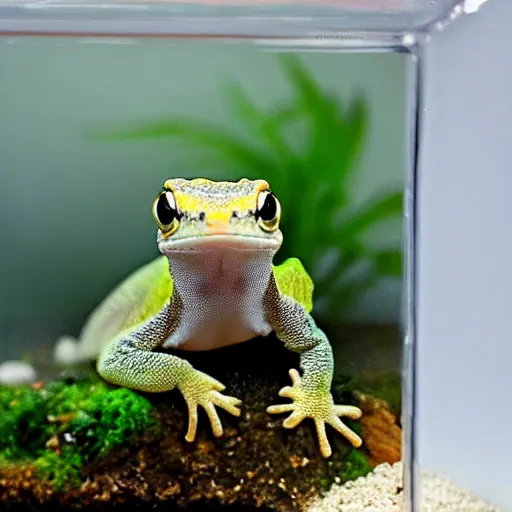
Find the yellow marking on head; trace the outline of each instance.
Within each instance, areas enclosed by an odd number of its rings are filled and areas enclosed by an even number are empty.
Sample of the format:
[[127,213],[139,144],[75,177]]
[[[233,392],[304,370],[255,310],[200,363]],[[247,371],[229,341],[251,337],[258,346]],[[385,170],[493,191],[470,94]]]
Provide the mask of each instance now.
[[175,197],[177,206],[180,211],[193,214],[204,212],[209,219],[215,219],[227,222],[234,211],[241,212],[255,211],[258,195],[263,190],[269,190],[269,184],[263,180],[253,180],[243,179],[237,182],[214,181],[203,178],[191,179],[193,180],[175,179],[170,179],[165,182],[164,188],[173,192]]
[[184,212],[192,213],[204,211],[205,212],[209,211],[207,200],[206,202],[204,198],[192,195],[188,192],[178,191],[174,191],[174,194],[179,211]]
[[238,182],[218,181],[201,178],[189,180],[180,178],[166,180],[164,188],[153,204],[153,213],[163,239],[173,238],[173,240],[193,239],[214,234],[277,239],[281,237],[279,230],[280,208],[279,203],[270,192],[269,184],[263,180],[254,180],[242,179]]

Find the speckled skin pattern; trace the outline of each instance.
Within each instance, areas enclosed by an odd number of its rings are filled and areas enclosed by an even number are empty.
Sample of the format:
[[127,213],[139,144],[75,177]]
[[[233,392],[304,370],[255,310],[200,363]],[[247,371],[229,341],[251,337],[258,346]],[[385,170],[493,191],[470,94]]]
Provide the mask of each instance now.
[[185,439],[192,442],[196,437],[198,405],[207,411],[214,436],[222,436],[223,427],[216,411],[217,406],[236,416],[240,415],[241,400],[223,394],[224,384],[196,370],[185,359],[154,349],[172,347],[184,350],[209,350],[268,334],[273,331],[289,350],[299,353],[302,377],[296,369],[290,370],[291,385],[278,392],[280,396],[290,398],[293,402],[268,407],[269,414],[291,413],[283,424],[285,428],[294,428],[305,418],[312,418],[316,425],[321,453],[325,457],[331,456],[331,448],[326,436],[325,424],[329,424],[344,436],[356,447],[361,445],[361,439],[339,420],[341,415],[356,419],[362,415],[357,407],[334,405],[330,390],[333,373],[333,357],[330,343],[301,302],[292,293],[286,295],[280,291],[271,260],[283,241],[279,227],[280,207],[265,181],[216,182],[204,179],[173,179],[166,182],[162,191],[155,201],[153,211],[158,227],[157,241],[160,252],[166,256],[173,284],[172,293],[158,313],[122,332],[109,342],[98,359],[97,368],[102,377],[117,385],[149,392],[165,392],[177,387],[183,395],[189,409],[189,424]]

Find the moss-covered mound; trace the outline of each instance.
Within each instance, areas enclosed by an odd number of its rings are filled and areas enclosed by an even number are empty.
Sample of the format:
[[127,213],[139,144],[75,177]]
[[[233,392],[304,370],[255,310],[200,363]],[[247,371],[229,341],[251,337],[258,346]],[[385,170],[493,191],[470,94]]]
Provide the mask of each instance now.
[[[225,430],[223,438],[213,439],[206,416],[200,413],[198,437],[195,443],[186,443],[184,439],[187,422],[186,408],[178,391],[150,396],[108,386],[91,374],[84,377],[64,378],[30,388],[16,389],[0,388],[0,413],[3,419],[0,432],[0,509],[64,510],[70,508],[86,508],[90,510],[110,510],[113,504],[128,503],[141,509],[154,510],[160,508],[167,510],[185,506],[189,509],[208,510],[234,505],[236,509],[289,511],[300,510],[305,502],[334,481],[340,482],[363,475],[378,461],[368,449],[366,441],[386,430],[399,450],[399,428],[395,418],[384,405],[377,406],[367,397],[358,397],[347,381],[333,387],[337,403],[359,403],[365,411],[366,422],[351,422],[350,426],[361,433],[365,442],[364,448],[356,450],[332,430],[329,434],[334,455],[326,461],[319,454],[315,430],[308,420],[292,431],[282,428],[282,419],[266,414],[267,405],[282,402],[277,393],[281,386],[289,384],[287,370],[298,365],[297,357],[283,349],[281,344],[269,338],[204,354],[191,354],[189,358],[196,368],[206,371],[226,384],[228,393],[240,397],[244,401],[242,417],[236,418],[219,411]],[[396,451],[388,453],[390,458],[396,458]]]
[[152,424],[152,406],[148,400],[127,389],[112,389],[93,377],[77,379],[63,377],[47,384],[16,388],[0,387],[0,463],[4,466],[12,464],[31,464],[40,477],[51,482],[56,490],[81,483],[81,470],[91,462],[119,448],[136,434]]

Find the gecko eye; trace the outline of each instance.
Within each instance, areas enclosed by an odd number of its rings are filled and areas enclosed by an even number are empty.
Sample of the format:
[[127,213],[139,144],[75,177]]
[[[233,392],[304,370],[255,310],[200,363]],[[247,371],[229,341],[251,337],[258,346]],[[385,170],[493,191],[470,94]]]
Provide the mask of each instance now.
[[163,191],[158,195],[153,204],[153,215],[159,228],[165,236],[170,236],[178,229],[180,216],[178,212],[174,196],[171,191]]
[[262,229],[269,231],[273,231],[277,229],[279,223],[281,210],[279,202],[275,196],[269,191],[264,191],[259,194],[257,204],[256,217]]

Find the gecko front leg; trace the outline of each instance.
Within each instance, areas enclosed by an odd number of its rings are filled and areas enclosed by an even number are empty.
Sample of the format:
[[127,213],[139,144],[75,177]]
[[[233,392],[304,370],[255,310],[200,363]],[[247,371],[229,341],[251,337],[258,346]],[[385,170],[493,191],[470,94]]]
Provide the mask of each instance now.
[[269,406],[267,412],[273,414],[292,412],[283,423],[284,428],[294,428],[306,418],[312,418],[315,424],[321,453],[324,457],[328,457],[333,453],[327,437],[325,425],[329,424],[347,439],[353,446],[358,447],[362,444],[361,438],[340,420],[340,416],[346,416],[356,420],[361,417],[362,411],[355,406],[335,405],[330,391],[334,367],[332,349],[326,336],[316,325],[313,319],[301,305],[289,297],[280,294],[274,279],[271,279],[265,298],[265,310],[269,322],[278,337],[289,350],[300,353],[300,365],[303,372],[302,378],[296,369],[291,369],[289,373],[292,381],[292,386],[286,386],[280,390],[279,395],[291,399],[292,403]]
[[181,309],[181,301],[178,295],[174,294],[170,302],[155,316],[134,329],[122,334],[111,342],[99,358],[97,364],[98,373],[107,381],[120,386],[147,392],[166,392],[178,387],[187,404],[189,415],[188,429],[185,438],[189,443],[195,440],[198,418],[198,406],[202,406],[208,415],[213,433],[217,437],[223,436],[223,428],[215,407],[220,407],[235,416],[239,416],[241,401],[234,397],[223,395],[224,385],[208,375],[193,368],[191,364],[183,359],[174,355],[154,351],[163,343],[176,328],[179,322]]

